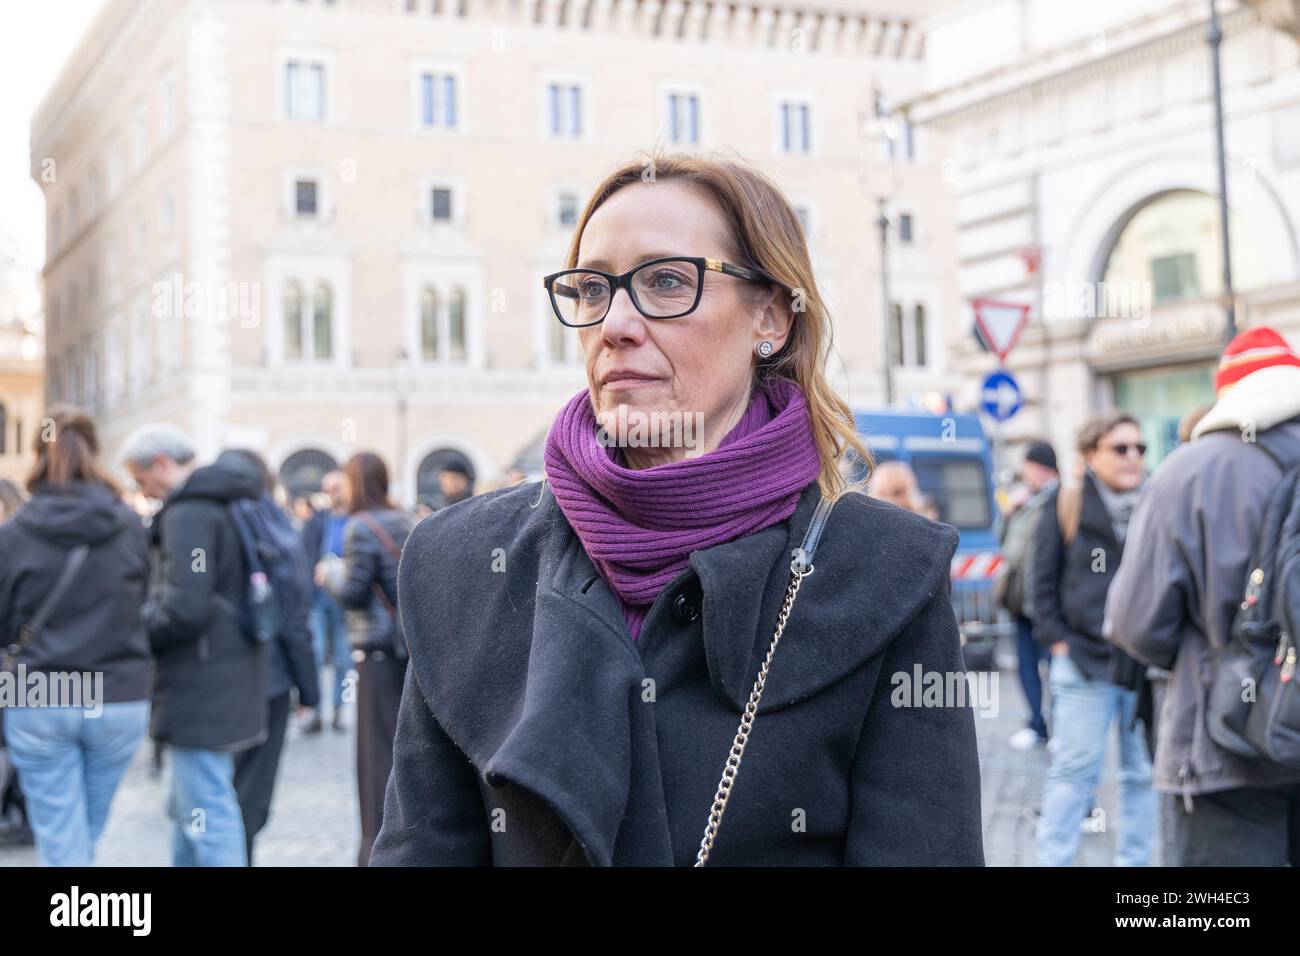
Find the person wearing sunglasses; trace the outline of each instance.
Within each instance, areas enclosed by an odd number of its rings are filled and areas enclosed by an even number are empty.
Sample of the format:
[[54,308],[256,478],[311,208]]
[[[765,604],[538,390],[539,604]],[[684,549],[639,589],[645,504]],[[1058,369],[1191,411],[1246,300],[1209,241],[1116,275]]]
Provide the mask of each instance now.
[[693,865],[982,864],[979,768],[971,701],[899,696],[898,681],[918,673],[965,677],[948,576],[957,530],[864,496],[840,474],[845,454],[869,462],[848,407],[825,380],[831,325],[794,207],[768,176],[735,159],[682,154],[627,162],[600,182],[577,224],[565,267],[542,279],[553,318],[578,338],[585,355],[587,386],[559,409],[543,450],[546,479],[460,501],[424,519],[402,553],[398,598],[410,653],[382,827],[371,865]]
[[1145,668],[1103,638],[1103,617],[1108,588],[1121,562],[1128,525],[1144,481],[1146,448],[1137,420],[1120,410],[1088,421],[1078,433],[1075,481],[1045,500],[1035,531],[1029,576],[1034,614],[1034,638],[1052,650],[1049,672],[1051,737],[1047,747],[1050,755],[1036,837],[1039,866],[1066,866],[1074,864],[1081,835],[1080,823],[1092,807],[1112,725],[1117,727],[1120,754],[1117,865],[1144,866],[1150,863],[1155,831],[1156,797],[1151,785],[1151,756],[1143,726],[1135,720]]

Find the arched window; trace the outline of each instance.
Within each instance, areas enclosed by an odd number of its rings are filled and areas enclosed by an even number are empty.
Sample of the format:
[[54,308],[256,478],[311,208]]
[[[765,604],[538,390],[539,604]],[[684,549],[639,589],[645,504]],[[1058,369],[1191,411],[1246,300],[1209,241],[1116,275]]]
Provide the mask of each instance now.
[[437,291],[433,286],[427,286],[422,290],[420,305],[420,322],[421,356],[428,361],[438,358],[439,346],[438,324],[439,320],[438,312],[439,300]]
[[326,283],[318,283],[315,288],[313,298],[313,356],[318,359],[328,359],[333,355],[332,340],[332,291]]
[[285,282],[283,290],[284,358],[295,359],[303,358],[302,303],[302,291],[298,283],[294,281]]
[[449,502],[443,491],[439,475],[450,464],[455,464],[464,469],[468,477],[471,492],[475,477],[475,471],[469,459],[462,453],[454,449],[445,448],[434,451],[424,457],[418,466],[416,480],[417,500],[435,507],[441,507]]
[[321,480],[326,473],[339,469],[335,459],[326,452],[316,449],[304,449],[290,455],[279,468],[279,477],[281,482],[291,499],[321,490]]

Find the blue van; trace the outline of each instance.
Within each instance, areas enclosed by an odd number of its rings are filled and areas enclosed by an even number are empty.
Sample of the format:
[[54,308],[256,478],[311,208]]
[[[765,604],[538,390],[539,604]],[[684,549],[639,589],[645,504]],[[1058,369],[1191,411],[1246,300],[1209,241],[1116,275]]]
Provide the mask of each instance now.
[[996,639],[1014,632],[1009,616],[993,602],[993,586],[1002,561],[998,532],[1000,521],[995,501],[991,447],[978,414],[935,414],[917,409],[856,412],[857,430],[878,462],[897,460],[909,464],[940,521],[957,527],[961,538],[951,566],[953,604],[962,637],[964,655],[968,669],[994,669]]

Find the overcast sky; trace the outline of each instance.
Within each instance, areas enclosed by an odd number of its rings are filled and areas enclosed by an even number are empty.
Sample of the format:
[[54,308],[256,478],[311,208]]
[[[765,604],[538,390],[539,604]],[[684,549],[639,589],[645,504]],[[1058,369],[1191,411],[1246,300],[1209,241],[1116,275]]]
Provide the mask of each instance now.
[[16,259],[19,270],[38,274],[44,259],[44,206],[40,190],[29,175],[30,118],[104,0],[10,0],[0,4],[0,105],[0,264],[10,276]]

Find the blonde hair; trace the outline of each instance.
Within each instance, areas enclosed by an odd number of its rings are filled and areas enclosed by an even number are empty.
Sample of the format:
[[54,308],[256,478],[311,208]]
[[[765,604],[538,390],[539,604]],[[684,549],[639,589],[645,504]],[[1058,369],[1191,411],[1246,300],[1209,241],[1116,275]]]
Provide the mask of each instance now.
[[[777,291],[794,318],[786,344],[775,354],[759,361],[756,374],[760,383],[771,377],[783,377],[797,384],[805,399],[820,461],[818,485],[823,495],[833,499],[851,490],[860,490],[872,470],[872,457],[858,434],[850,407],[832,389],[823,372],[832,342],[832,321],[816,282],[801,223],[788,199],[772,179],[745,161],[721,154],[667,153],[657,150],[623,163],[608,173],[596,188],[579,217],[567,255],[567,268],[576,268],[582,234],[592,215],[619,189],[638,182],[682,181],[709,196],[723,217],[732,248],[726,252],[737,265],[759,270],[785,286]],[[861,481],[850,483],[839,468],[847,452],[857,456],[867,471]]]

